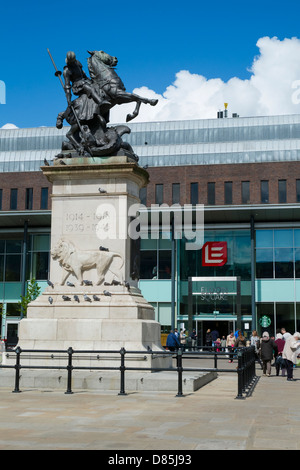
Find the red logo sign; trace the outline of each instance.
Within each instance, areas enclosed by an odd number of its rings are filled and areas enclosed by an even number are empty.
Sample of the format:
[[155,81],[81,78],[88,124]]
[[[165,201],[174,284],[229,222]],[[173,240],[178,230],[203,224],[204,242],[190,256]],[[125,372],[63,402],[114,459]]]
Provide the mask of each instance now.
[[226,264],[227,260],[227,242],[206,242],[202,249],[202,266],[222,266]]

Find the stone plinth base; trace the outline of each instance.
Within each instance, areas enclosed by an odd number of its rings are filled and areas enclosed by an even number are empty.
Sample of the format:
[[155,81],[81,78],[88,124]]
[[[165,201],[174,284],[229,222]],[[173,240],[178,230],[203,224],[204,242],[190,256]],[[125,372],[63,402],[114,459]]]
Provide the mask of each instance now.
[[[160,325],[155,319],[154,309],[142,296],[138,286],[139,249],[129,228],[138,206],[140,189],[147,184],[150,175],[124,155],[110,158],[72,158],[56,161],[54,166],[42,167],[43,172],[52,185],[51,257],[49,287],[34,301],[29,304],[26,317],[20,322],[18,346],[23,350],[48,351],[42,353],[36,365],[35,353],[30,358],[28,352],[24,365],[66,366],[66,356],[51,351],[66,351],[71,347],[74,351],[74,366],[92,367],[95,362],[95,351],[109,351],[102,359],[108,367],[120,367],[120,356],[117,352],[122,348],[140,353],[130,357],[132,367],[154,368],[171,368],[171,358],[164,354],[160,338]],[[158,354],[142,356],[149,349]],[[86,350],[91,351],[90,357],[79,353]]]
[[[20,339],[18,345],[22,350],[49,350],[49,353],[42,353],[38,355],[27,353],[23,355],[22,360],[23,365],[61,366],[65,368],[67,359],[66,353],[59,353],[54,351],[67,351],[70,346],[75,352],[73,358],[73,366],[91,367],[97,366],[101,360],[103,365],[109,367],[120,367],[120,355],[118,351],[123,348],[128,351],[139,351],[135,354],[128,354],[126,360],[130,361],[131,367],[146,368],[156,367],[165,368],[171,368],[171,358],[165,354],[160,341],[160,324],[153,319],[153,307],[149,305],[136,287],[129,290],[123,286],[109,286],[111,297],[103,294],[104,287],[88,286],[73,287],[59,286],[54,289],[49,287],[35,301],[30,304],[27,317],[20,322]],[[156,354],[152,355],[142,355],[150,349]],[[100,360],[94,351],[108,351],[100,354]],[[79,351],[90,351],[90,354],[83,354]],[[62,296],[67,296],[70,300],[64,301]],[[78,301],[74,301],[74,296],[78,296]],[[48,303],[51,295],[52,304]],[[93,300],[95,294],[98,300]],[[85,295],[90,299],[85,301]]]

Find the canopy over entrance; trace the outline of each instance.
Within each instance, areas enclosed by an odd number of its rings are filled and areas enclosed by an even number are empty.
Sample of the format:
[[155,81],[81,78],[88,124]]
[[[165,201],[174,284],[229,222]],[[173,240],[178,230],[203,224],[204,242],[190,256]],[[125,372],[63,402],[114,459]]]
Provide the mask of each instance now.
[[234,277],[188,277],[188,331],[192,331],[193,327],[193,320],[209,320],[236,321],[236,325],[237,329],[241,329],[241,280],[239,276]]

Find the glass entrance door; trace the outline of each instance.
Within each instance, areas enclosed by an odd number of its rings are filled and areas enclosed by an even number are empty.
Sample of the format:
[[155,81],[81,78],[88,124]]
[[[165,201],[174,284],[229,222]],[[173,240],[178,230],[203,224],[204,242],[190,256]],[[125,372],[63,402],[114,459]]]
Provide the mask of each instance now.
[[190,277],[188,281],[188,330],[192,331],[194,321],[213,322],[236,322],[236,328],[241,329],[241,284],[240,277]]
[[212,331],[215,330],[219,332],[220,340],[225,335],[225,339],[231,331],[235,331],[235,320],[229,321],[206,321],[196,320],[196,326],[197,340],[198,346],[202,346],[205,345],[205,336],[208,329]]

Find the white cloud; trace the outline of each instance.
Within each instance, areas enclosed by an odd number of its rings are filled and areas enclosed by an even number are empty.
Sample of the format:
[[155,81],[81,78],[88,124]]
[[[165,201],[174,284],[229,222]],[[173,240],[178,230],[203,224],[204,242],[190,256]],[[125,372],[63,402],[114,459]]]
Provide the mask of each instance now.
[[18,129],[18,127],[13,124],[9,123],[8,123],[4,125],[0,128],[1,129]]
[[[163,95],[157,95],[154,91],[144,87],[132,91],[137,94],[149,98],[158,98],[159,102],[156,106],[142,105],[138,116],[133,122],[207,118],[215,118],[218,110],[222,110],[225,102],[229,103],[229,114],[235,112],[242,116],[289,114],[295,114],[300,112],[300,42],[298,38],[280,40],[276,37],[263,37],[258,40],[257,45],[260,53],[254,58],[250,71],[250,79],[241,79],[234,77],[225,82],[219,78],[208,79],[200,74],[193,74],[186,70],[180,70],[176,75],[175,82],[168,86]],[[111,112],[111,122],[124,122],[127,114],[132,112],[135,105],[132,103],[127,105],[115,106]],[[299,90],[296,96],[295,85]]]

